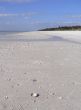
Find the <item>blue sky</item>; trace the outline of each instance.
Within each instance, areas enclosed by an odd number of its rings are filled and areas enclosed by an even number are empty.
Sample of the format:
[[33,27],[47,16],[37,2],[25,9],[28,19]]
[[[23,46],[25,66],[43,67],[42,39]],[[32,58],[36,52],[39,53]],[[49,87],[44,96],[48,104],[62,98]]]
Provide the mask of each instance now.
[[61,25],[81,25],[81,0],[0,0],[0,31],[29,31],[36,30],[47,27],[52,27]]

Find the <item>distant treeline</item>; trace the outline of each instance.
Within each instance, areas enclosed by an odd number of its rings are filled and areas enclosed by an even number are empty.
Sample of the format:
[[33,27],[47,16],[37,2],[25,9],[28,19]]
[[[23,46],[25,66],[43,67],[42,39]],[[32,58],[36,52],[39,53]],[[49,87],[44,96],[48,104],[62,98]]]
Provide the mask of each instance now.
[[40,31],[58,31],[71,30],[81,30],[81,26],[63,26],[61,27],[60,25],[59,27],[53,28],[47,28],[39,30]]

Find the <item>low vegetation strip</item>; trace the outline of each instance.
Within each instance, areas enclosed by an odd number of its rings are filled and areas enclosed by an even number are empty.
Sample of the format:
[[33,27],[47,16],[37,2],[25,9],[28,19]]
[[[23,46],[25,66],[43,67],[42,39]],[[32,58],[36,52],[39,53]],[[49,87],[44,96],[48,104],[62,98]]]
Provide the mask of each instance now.
[[81,30],[81,26],[64,26],[60,27],[61,26],[53,28],[47,28],[39,30],[42,31],[58,31],[71,30]]

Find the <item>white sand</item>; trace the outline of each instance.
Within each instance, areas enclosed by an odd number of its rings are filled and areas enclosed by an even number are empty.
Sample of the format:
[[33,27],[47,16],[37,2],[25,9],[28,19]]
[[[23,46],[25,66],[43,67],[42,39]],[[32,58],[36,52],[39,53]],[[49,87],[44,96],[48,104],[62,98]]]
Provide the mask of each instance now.
[[[8,36],[12,36],[11,40],[9,41],[5,41],[7,40],[0,41],[0,110],[81,110],[81,32],[79,31],[74,31],[76,32],[70,31],[65,32],[67,31],[62,32],[58,31],[59,32],[54,31],[56,32],[38,32],[18,33]],[[16,39],[24,39],[27,41],[16,41]],[[36,97],[36,94],[38,94],[38,97]],[[53,40],[55,41],[50,41]],[[30,95],[33,94],[35,95]]]

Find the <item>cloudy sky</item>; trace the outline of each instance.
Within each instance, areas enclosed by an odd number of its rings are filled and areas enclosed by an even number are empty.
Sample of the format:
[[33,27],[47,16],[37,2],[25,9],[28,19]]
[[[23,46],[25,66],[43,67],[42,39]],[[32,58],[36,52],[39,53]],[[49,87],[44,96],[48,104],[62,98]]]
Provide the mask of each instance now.
[[0,31],[29,31],[36,30],[47,27],[52,27],[62,25],[80,25],[81,23],[81,0],[0,0]]

